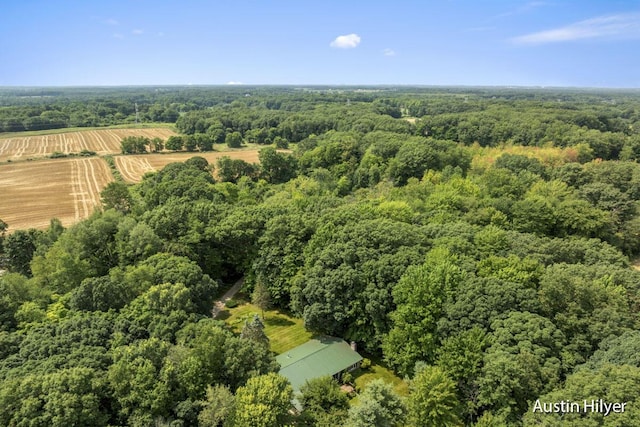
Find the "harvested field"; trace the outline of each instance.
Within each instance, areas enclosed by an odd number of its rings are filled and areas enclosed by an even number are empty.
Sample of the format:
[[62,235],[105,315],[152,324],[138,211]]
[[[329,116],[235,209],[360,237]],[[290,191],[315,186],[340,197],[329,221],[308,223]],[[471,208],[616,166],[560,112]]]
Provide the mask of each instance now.
[[63,225],[68,226],[88,217],[100,203],[100,191],[113,179],[110,169],[104,160],[99,158],[74,158],[15,163],[0,165],[0,217],[9,224],[11,230],[30,228],[46,228],[53,217],[60,219]]
[[215,164],[218,158],[225,156],[235,159],[241,159],[250,163],[258,163],[258,150],[244,150],[242,151],[231,151],[215,152],[197,153],[199,152],[183,153],[151,154],[141,155],[124,155],[114,157],[116,165],[122,176],[125,181],[133,183],[140,182],[145,173],[159,170],[168,164],[174,162],[183,162],[194,156],[199,156],[204,158],[211,164]]
[[54,152],[71,153],[77,153],[83,150],[96,151],[99,155],[121,153],[120,143],[122,138],[129,136],[145,136],[150,138],[159,137],[164,140],[176,133],[167,128],[150,128],[148,129],[109,129],[91,130],[32,136],[16,137],[0,139],[0,161],[9,160],[14,161],[37,157],[46,157]]

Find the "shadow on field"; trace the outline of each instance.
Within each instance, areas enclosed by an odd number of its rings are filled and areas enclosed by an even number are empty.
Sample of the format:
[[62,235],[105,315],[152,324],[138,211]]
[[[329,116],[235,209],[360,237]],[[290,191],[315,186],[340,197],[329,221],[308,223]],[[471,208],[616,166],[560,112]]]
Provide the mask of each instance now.
[[292,326],[296,324],[292,321],[288,319],[281,317],[268,317],[267,315],[267,317],[264,321],[265,324],[271,326],[277,326],[281,327]]

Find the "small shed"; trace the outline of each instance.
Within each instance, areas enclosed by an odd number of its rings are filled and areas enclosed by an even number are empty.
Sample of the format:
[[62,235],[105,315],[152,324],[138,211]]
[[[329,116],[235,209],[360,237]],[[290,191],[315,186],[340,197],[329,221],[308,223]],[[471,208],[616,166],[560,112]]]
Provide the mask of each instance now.
[[324,336],[310,340],[303,344],[279,355],[275,358],[281,367],[279,373],[284,376],[290,381],[295,393],[299,392],[300,388],[308,380],[328,375],[338,379],[343,372],[352,370],[358,367],[363,358],[346,342],[339,338]]

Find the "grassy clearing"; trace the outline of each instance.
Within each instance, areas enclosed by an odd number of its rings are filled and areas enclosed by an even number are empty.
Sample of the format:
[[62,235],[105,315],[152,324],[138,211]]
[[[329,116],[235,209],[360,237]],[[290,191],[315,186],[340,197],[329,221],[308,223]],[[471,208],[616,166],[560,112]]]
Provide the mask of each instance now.
[[154,123],[141,123],[135,124],[135,123],[116,125],[97,127],[76,127],[52,129],[33,131],[11,132],[0,133],[0,139],[9,138],[24,137],[56,134],[72,132],[76,132],[109,129],[136,129],[159,128],[166,128],[176,131],[173,123]]
[[[372,380],[381,379],[393,386],[395,391],[401,396],[405,397],[409,395],[409,386],[405,381],[394,374],[391,370],[386,367],[382,361],[375,359],[371,359],[371,366],[368,370],[358,369],[353,371],[354,381],[357,390],[362,391]],[[357,401],[357,396],[350,402],[353,404]]]
[[[265,333],[270,341],[270,347],[276,354],[280,354],[306,342],[313,337],[313,334],[305,329],[303,324],[303,320],[289,316],[289,315],[278,310],[267,310],[264,314]],[[224,319],[231,328],[238,333],[242,330],[245,320],[252,318],[254,314],[262,315],[261,310],[252,304],[245,302],[236,307],[223,310],[217,317],[219,319]]]

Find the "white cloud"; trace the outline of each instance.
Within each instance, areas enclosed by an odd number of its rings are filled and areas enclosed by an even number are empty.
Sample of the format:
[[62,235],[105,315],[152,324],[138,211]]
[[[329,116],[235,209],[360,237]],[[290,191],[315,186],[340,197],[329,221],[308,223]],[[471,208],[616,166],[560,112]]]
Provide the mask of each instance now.
[[164,36],[164,32],[158,32],[157,35],[158,37],[162,37]]
[[361,41],[361,37],[356,34],[350,34],[346,35],[341,35],[337,37],[330,44],[331,47],[338,48],[346,49],[353,48],[357,47]]
[[144,31],[141,29],[134,29],[133,31],[132,29],[132,34],[135,35],[139,35],[143,34]]
[[227,85],[241,85],[244,83],[237,81],[231,81],[227,82]]
[[570,24],[562,27],[515,37],[511,41],[517,44],[537,45],[551,43],[563,42],[586,39],[604,38],[613,39],[633,39],[640,38],[640,13],[628,13],[615,15],[603,16]]
[[115,33],[111,36],[113,36],[113,38],[120,39],[124,39],[124,35],[120,33]]
[[386,56],[395,56],[396,54],[397,53],[393,50],[389,48],[387,48],[383,50],[383,55]]
[[107,24],[110,25],[115,26],[119,25],[119,22],[116,20],[112,18],[105,20],[106,25]]

